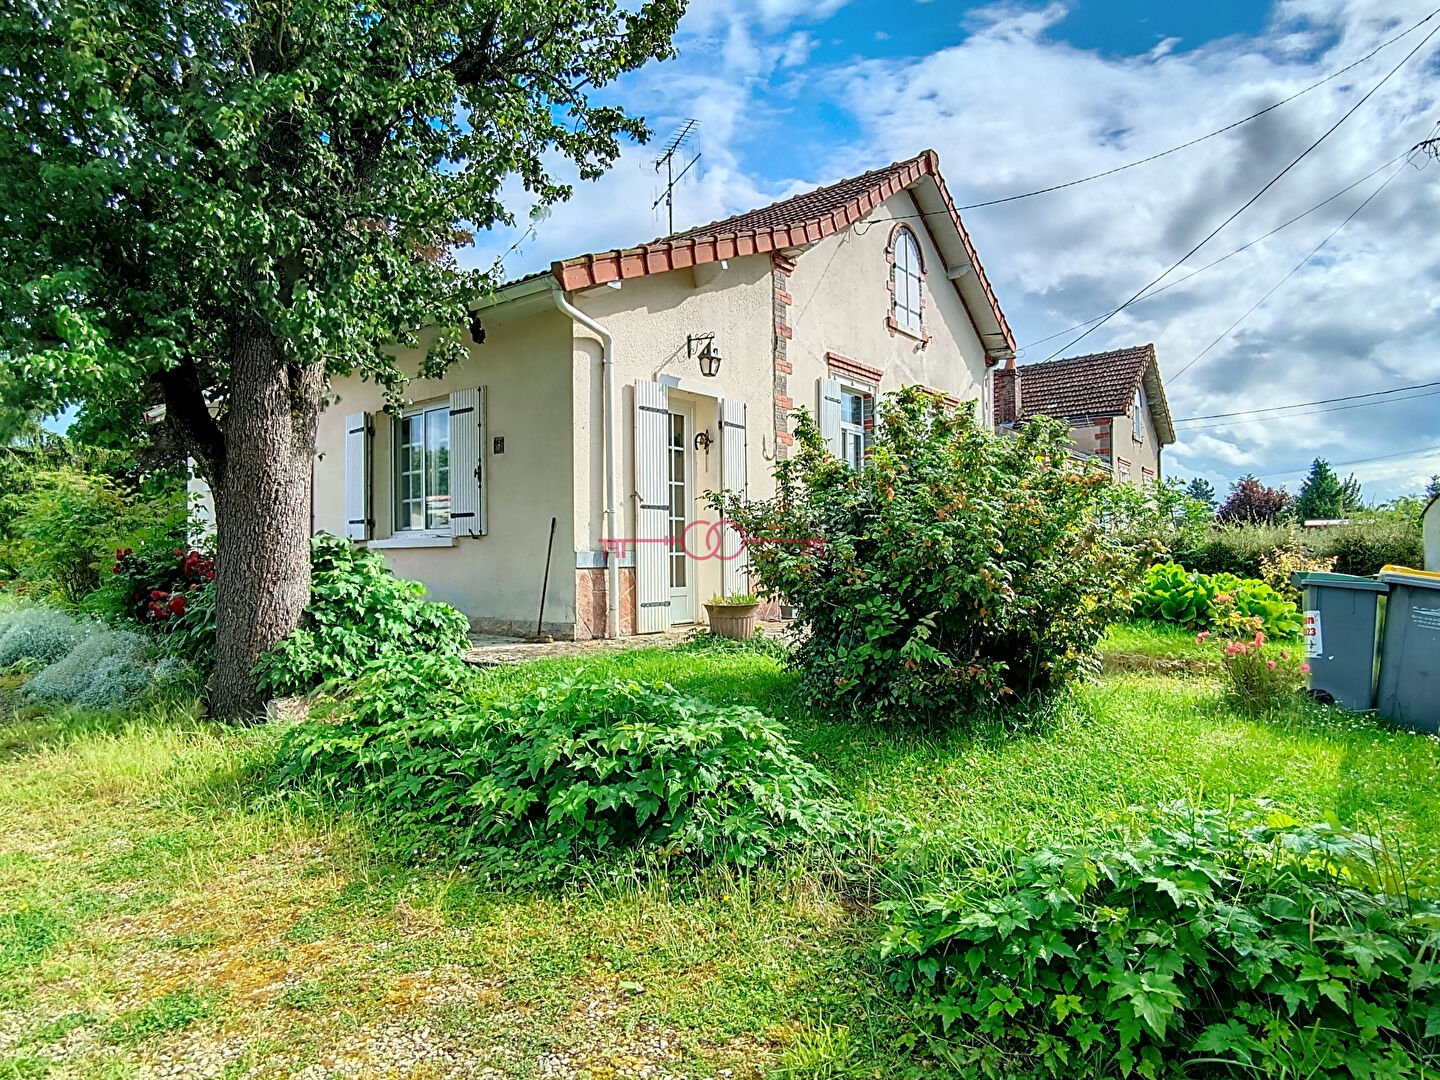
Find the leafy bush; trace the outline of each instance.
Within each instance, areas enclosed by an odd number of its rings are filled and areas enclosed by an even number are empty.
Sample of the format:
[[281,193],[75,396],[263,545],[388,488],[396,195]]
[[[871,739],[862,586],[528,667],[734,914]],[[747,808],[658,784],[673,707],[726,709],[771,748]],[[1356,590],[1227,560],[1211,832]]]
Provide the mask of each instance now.
[[343,803],[382,815],[389,829],[421,835],[438,848],[475,858],[498,845],[518,847],[550,866],[609,848],[635,847],[749,865],[805,836],[831,836],[846,819],[846,811],[826,798],[832,786],[818,769],[791,750],[779,723],[749,707],[715,705],[665,687],[621,680],[561,681],[494,704],[483,700],[462,661],[425,654],[375,666],[357,683],[338,720],[306,723],[287,733],[283,753],[287,780],[319,787]]
[[1370,577],[1386,564],[1423,566],[1423,547],[1418,515],[1412,512],[1370,509],[1351,525],[1299,531],[1284,525],[1228,525],[1182,528],[1168,543],[1173,560],[1187,567],[1207,574],[1230,573],[1241,577],[1264,578],[1263,560],[1285,550],[1297,551],[1312,560],[1334,560],[1334,571]]
[[1317,538],[1316,549],[1323,554],[1334,559],[1337,572],[1371,577],[1387,564],[1420,568],[1424,566],[1424,548],[1422,534],[1417,524],[1388,515],[1377,520],[1327,529]]
[[1260,579],[1284,599],[1298,605],[1302,598],[1300,591],[1292,582],[1292,574],[1301,573],[1332,572],[1337,559],[1333,556],[1319,557],[1307,555],[1301,548],[1298,542],[1292,538],[1292,543],[1261,556],[1260,564]]
[[25,659],[50,664],[64,657],[79,643],[85,632],[80,623],[65,613],[46,606],[38,605],[16,607],[0,613],[0,671]]
[[106,477],[85,474],[72,469],[63,469],[44,475],[42,484],[31,492],[14,529],[23,542],[22,575],[51,582],[60,598],[75,606],[100,583],[100,568],[106,546],[122,533],[127,504],[122,492]]
[[156,674],[156,663],[150,658],[151,646],[144,636],[133,631],[96,628],[90,632],[64,657],[40,671],[24,684],[24,695],[33,700],[72,704],[95,709],[115,708],[135,699],[151,686]]
[[1134,613],[1143,618],[1174,623],[1194,629],[1214,629],[1226,624],[1233,617],[1258,620],[1258,627],[1271,637],[1292,638],[1299,634],[1302,622],[1298,607],[1283,598],[1262,581],[1238,578],[1228,574],[1207,575],[1188,571],[1177,563],[1164,563],[1152,567],[1147,571],[1144,588],[1136,597]]
[[1191,570],[1206,574],[1228,573],[1243,578],[1260,578],[1262,558],[1290,544],[1294,535],[1290,527],[1279,525],[1236,525],[1232,524],[1183,529],[1170,543],[1170,552],[1173,560]]
[[1368,840],[1323,826],[1302,827],[1290,820],[1171,811],[1140,838],[1099,837],[1074,845],[1047,845],[1000,868],[977,869],[969,878],[943,881],[910,899],[887,903],[892,919],[882,942],[897,989],[913,995],[917,1011],[958,1040],[962,1075],[1036,1077],[1348,1076],[1358,1078],[1427,1075],[1440,1064],[1440,976],[1432,958],[1440,912],[1434,904],[1382,893],[1376,884],[1374,849]]
[[139,553],[132,547],[117,548],[109,582],[87,598],[86,607],[130,620],[148,629],[168,636],[168,647],[204,671],[213,664],[215,621],[214,559],[209,554],[186,544],[176,547],[173,535],[163,534],[147,537]]
[[263,658],[258,668],[261,688],[278,695],[302,693],[334,678],[355,678],[373,659],[415,652],[457,657],[468,645],[468,619],[449,605],[424,601],[424,585],[398,578],[386,567],[381,553],[358,549],[346,539],[323,533],[313,537],[311,560],[311,600],[298,627]]
[[1038,419],[1014,437],[997,435],[976,424],[970,408],[949,409],[935,396],[912,387],[883,400],[872,454],[858,472],[831,455],[815,425],[803,413],[796,435],[796,455],[777,466],[778,494],[772,501],[748,503],[730,493],[714,497],[715,505],[746,534],[750,563],[764,594],[792,603],[805,630],[796,655],[807,694],[824,707],[881,716],[948,714],[975,703],[1017,700],[1055,688],[1095,664],[1094,648],[1107,623],[1127,609],[1144,560],[1120,529],[1106,528],[1107,500],[1114,486],[1099,469],[1080,466],[1068,454],[1069,428]]

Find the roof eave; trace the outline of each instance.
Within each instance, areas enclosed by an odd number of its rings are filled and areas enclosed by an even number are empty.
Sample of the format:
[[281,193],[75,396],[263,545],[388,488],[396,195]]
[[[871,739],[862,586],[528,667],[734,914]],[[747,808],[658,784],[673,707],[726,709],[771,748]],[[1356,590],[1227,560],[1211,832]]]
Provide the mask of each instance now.
[[734,258],[806,247],[860,221],[886,200],[904,190],[919,188],[927,193],[928,208],[915,196],[920,209],[948,223],[953,232],[952,254],[962,254],[967,272],[952,280],[986,350],[987,367],[1012,358],[1016,350],[1013,335],[939,171],[939,156],[931,149],[915,158],[900,164],[868,190],[831,211],[805,221],[775,227],[705,236],[688,236],[626,249],[616,249],[553,262],[551,273],[565,291],[581,290],[608,283]]

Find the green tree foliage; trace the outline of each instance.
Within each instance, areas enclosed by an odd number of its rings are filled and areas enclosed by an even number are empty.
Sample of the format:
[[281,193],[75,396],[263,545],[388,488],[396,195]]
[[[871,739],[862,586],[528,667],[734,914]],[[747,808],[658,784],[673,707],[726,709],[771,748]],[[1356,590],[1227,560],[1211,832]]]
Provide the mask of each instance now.
[[1342,481],[1324,458],[1316,458],[1295,500],[1293,512],[1298,521],[1344,518],[1357,510],[1361,504],[1360,484],[1353,475]]
[[218,514],[216,711],[236,716],[258,702],[251,669],[262,652],[295,626],[306,600],[307,496],[316,420],[330,374],[358,372],[400,397],[406,378],[387,346],[426,343],[428,375],[459,359],[471,302],[491,283],[481,274],[460,272],[447,252],[474,230],[511,220],[499,197],[503,182],[515,175],[540,205],[569,196],[551,169],[568,158],[583,179],[597,176],[618,156],[621,138],[643,138],[644,123],[590,94],[652,58],[665,57],[685,0],[651,0],[636,7],[609,0],[478,0],[474,3],[216,0],[35,0],[0,13],[0,396],[14,409],[49,411],[72,400],[134,412],[135,388],[167,405],[166,425],[212,485]]
[[1108,519],[1114,485],[1097,469],[1080,468],[1068,455],[1069,428],[1047,419],[1030,423],[1016,436],[999,436],[977,425],[969,408],[947,409],[942,400],[915,387],[883,399],[872,455],[858,473],[833,456],[808,416],[798,425],[796,454],[777,468],[778,495],[768,502],[747,503],[733,495],[715,497],[721,511],[746,534],[751,565],[766,593],[789,600],[807,631],[796,656],[811,697],[833,710],[899,718],[955,714],[976,702],[1011,702],[1058,687],[1093,662],[1095,644],[1109,622],[1129,609],[1130,591],[1144,569],[1127,503],[1117,526]]
[[1291,510],[1293,497],[1282,488],[1272,488],[1262,484],[1254,475],[1246,475],[1233,483],[1226,501],[1217,512],[1217,518],[1222,522],[1236,522],[1250,524],[1275,524]]
[[1217,496],[1213,486],[1210,482],[1202,477],[1195,477],[1190,480],[1184,490],[1189,497],[1205,505],[1213,514],[1218,504]]
[[1440,497],[1440,474],[1434,474],[1428,481],[1425,491],[1425,499],[1427,500]]
[[917,1011],[953,1037],[950,1059],[963,1077],[1069,1078],[1114,1077],[1420,1077],[1440,1068],[1440,984],[1432,961],[1437,906],[1398,890],[1377,841],[1321,826],[1305,827],[1278,814],[1245,816],[1178,809],[1163,813],[1144,836],[1098,836],[1079,844],[1049,845],[1018,855],[1011,865],[911,885],[911,899],[881,904],[892,912],[882,951],[892,959],[894,987],[914,996]]

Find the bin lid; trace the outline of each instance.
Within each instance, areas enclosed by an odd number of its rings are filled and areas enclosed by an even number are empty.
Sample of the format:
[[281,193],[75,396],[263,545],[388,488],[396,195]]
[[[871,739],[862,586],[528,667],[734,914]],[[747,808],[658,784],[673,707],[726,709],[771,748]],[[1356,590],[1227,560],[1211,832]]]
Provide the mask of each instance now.
[[1402,584],[1440,590],[1440,572],[1425,571],[1401,566],[1385,565],[1378,574],[1381,581],[1391,584]]
[[[1376,578],[1326,572],[1297,572],[1291,575],[1292,584],[1299,589],[1308,586],[1378,592],[1389,592],[1389,586],[1382,580]],[[1438,587],[1440,585],[1440,575],[1436,575]]]

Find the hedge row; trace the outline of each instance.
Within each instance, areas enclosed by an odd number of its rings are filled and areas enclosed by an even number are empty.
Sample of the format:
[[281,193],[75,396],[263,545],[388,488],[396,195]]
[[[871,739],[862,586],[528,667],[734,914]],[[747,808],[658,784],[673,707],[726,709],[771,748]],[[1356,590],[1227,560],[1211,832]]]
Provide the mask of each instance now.
[[1384,519],[1325,529],[1295,530],[1285,525],[1263,526],[1239,525],[1216,526],[1200,530],[1184,530],[1169,542],[1172,558],[1187,568],[1207,574],[1227,573],[1252,578],[1261,576],[1260,558],[1290,544],[1295,536],[1306,554],[1322,558],[1336,557],[1335,571],[1369,577],[1388,564],[1416,567],[1423,566],[1423,549],[1419,525],[1393,518]]

